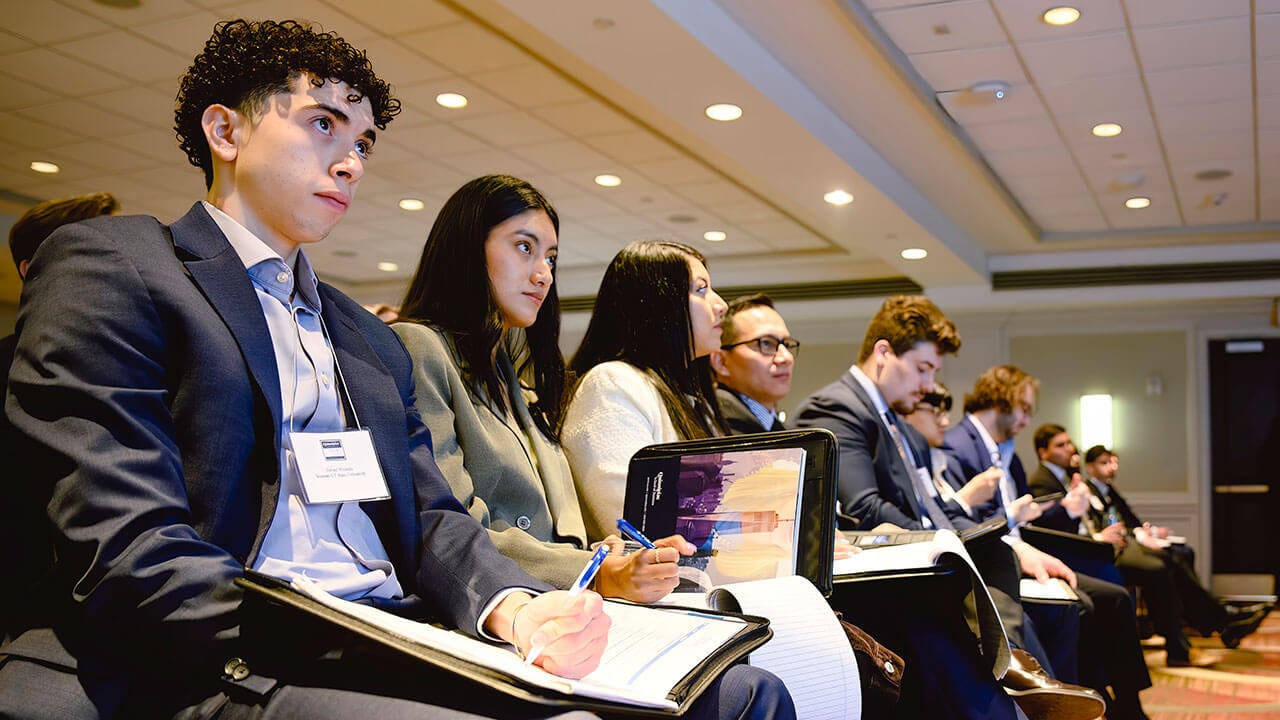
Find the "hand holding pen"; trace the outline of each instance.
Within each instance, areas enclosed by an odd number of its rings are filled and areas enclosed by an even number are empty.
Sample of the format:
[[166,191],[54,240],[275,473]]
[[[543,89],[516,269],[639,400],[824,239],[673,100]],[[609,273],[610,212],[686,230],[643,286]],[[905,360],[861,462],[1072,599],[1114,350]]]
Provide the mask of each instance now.
[[605,541],[619,551],[606,560],[597,581],[597,590],[606,597],[618,597],[641,603],[655,602],[670,593],[679,583],[677,563],[681,555],[690,555],[697,549],[678,534],[653,541],[649,540],[642,532],[624,520],[619,520],[618,527],[621,534],[646,548],[623,557],[623,541],[616,536],[610,535]]
[[[594,552],[586,565],[566,593],[571,598],[579,595],[591,584],[610,551],[609,545],[601,544]],[[538,638],[538,633],[535,631],[530,651],[525,658],[525,664],[532,664],[537,660],[544,650],[548,641],[544,639],[539,643]]]

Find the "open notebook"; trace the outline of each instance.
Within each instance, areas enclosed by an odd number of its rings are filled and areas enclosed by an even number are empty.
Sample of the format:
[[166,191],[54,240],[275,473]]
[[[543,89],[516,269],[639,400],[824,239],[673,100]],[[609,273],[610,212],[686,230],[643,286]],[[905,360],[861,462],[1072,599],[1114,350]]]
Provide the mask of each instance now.
[[299,612],[328,631],[350,634],[423,662],[424,673],[442,671],[457,679],[452,686],[460,691],[470,682],[530,703],[596,710],[612,715],[682,715],[725,669],[770,639],[769,622],[763,618],[676,607],[653,607],[606,600],[605,610],[612,621],[607,648],[599,668],[580,680],[565,679],[524,663],[507,645],[493,644],[367,605],[337,598],[306,580],[289,583],[250,571],[236,581],[258,605],[256,612],[272,610],[280,622]]

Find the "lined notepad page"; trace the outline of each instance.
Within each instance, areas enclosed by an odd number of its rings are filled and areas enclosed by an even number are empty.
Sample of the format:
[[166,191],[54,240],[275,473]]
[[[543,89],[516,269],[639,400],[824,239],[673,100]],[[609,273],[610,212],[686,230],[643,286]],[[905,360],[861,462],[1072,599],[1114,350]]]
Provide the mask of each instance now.
[[727,592],[736,600],[745,614],[768,617],[774,638],[750,654],[750,664],[770,671],[783,680],[794,700],[798,717],[807,720],[840,720],[861,717],[861,689],[856,659],[844,631],[827,602],[809,580],[799,575],[724,585],[711,593],[712,605],[717,605],[715,592]]

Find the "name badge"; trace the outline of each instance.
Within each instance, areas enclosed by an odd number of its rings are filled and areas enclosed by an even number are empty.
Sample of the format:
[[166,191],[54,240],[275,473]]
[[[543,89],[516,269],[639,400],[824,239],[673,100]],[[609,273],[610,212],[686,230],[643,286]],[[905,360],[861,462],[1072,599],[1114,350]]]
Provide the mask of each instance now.
[[305,500],[311,504],[324,504],[389,499],[390,493],[376,456],[369,431],[364,429],[333,432],[291,432],[289,436]]

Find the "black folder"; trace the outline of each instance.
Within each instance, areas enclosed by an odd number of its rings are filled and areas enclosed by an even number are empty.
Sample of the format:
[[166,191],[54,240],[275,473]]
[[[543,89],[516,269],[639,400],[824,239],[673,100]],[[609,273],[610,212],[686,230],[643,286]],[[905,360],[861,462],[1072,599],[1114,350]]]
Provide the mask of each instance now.
[[808,578],[825,597],[831,595],[835,518],[837,459],[837,440],[831,432],[821,429],[804,429],[704,439],[651,445],[643,448],[633,455],[628,475],[628,485],[624,502],[624,517],[652,539],[671,534],[673,527],[646,526],[642,507],[645,502],[644,469],[666,462],[677,468],[682,457],[732,452],[799,448],[805,450],[795,555],[796,574]]
[[748,615],[666,606],[651,606],[644,609],[656,613],[691,613],[703,616],[732,617],[742,621],[742,628],[689,672],[672,689],[666,698],[676,704],[676,709],[647,707],[563,692],[533,684],[497,668],[458,657],[442,649],[405,638],[377,625],[333,608],[297,591],[283,581],[251,571],[235,582],[246,591],[246,614],[255,618],[257,628],[269,627],[275,622],[296,624],[299,616],[327,636],[349,639],[352,645],[367,647],[370,643],[403,659],[422,662],[423,677],[438,677],[451,684],[450,691],[489,690],[513,700],[544,706],[591,710],[612,716],[669,717],[683,715],[709,686],[728,669],[772,637],[768,619]]

